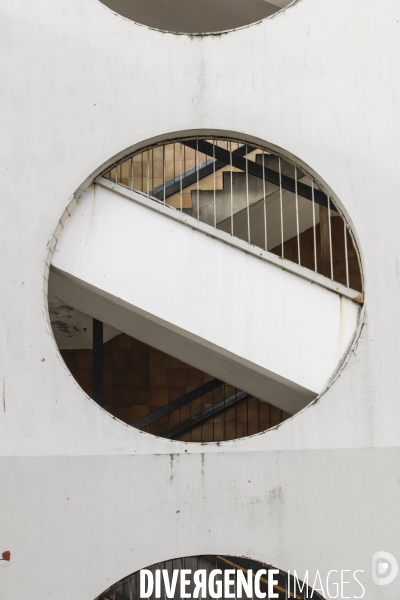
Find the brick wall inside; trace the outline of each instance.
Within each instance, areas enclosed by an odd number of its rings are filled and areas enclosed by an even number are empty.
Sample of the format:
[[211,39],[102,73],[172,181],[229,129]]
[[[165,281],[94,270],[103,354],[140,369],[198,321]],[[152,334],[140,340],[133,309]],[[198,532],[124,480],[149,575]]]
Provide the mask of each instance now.
[[[116,417],[130,424],[214,378],[125,334],[120,334],[104,344],[103,393],[103,407]],[[251,397],[243,400],[181,436],[178,439],[196,441],[221,441],[254,434],[279,424],[289,416],[281,410],[255,398]],[[201,411],[211,407],[215,403],[234,394],[235,388],[227,384],[157,422],[146,429],[149,433],[159,435],[172,426],[187,419]],[[62,355],[73,376],[88,395],[92,397],[92,350],[61,350]]]
[[[333,279],[338,282],[346,286],[346,259],[345,242],[343,221],[341,217],[331,217],[331,224],[332,252],[333,274]],[[347,249],[348,261],[349,283],[350,288],[361,292],[363,289],[361,273],[357,253],[349,233],[347,231]],[[300,261],[301,265],[311,270],[315,270],[314,237],[313,227],[300,234]],[[321,238],[320,225],[316,224],[316,246],[317,272],[325,275],[330,278],[330,249],[327,247],[327,255],[328,263],[325,267],[325,273],[322,265],[321,256]],[[298,243],[297,236],[296,236],[284,242],[284,257],[293,262],[298,263]],[[270,251],[280,256],[282,255],[282,246],[280,245]]]
[[[125,334],[121,334],[104,344],[103,395],[103,407],[119,419],[130,424],[214,378]],[[249,397],[181,435],[178,439],[193,441],[220,441],[252,435],[279,424],[290,416],[274,407],[253,397]],[[145,430],[156,435],[161,435],[171,427],[186,420],[236,392],[233,386],[225,385],[149,426]],[[92,397],[92,350],[61,350],[62,355],[72,374],[87,394]],[[345,242],[343,223],[341,217],[332,217],[331,223],[333,267],[335,280],[346,284]],[[348,233],[347,247],[350,288],[362,291],[362,281],[357,254]],[[312,228],[300,234],[301,265],[314,270],[314,233]],[[284,242],[284,257],[294,262],[298,262],[298,241],[295,237]],[[316,238],[317,271],[322,273],[320,225],[316,225]],[[271,251],[281,256],[282,247],[278,247]],[[330,263],[327,271],[325,275],[330,276]]]

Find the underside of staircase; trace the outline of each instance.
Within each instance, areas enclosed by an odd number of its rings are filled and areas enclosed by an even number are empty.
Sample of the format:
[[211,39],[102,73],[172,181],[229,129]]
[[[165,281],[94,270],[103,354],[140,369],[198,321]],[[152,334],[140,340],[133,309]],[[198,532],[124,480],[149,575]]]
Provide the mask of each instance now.
[[[351,345],[359,320],[362,283],[357,253],[346,224],[329,197],[318,188],[303,169],[282,158],[247,145],[190,140],[136,156],[109,170],[86,190],[59,235],[51,267],[49,285],[49,305],[57,342],[73,374],[87,393],[112,414],[141,430],[168,438],[197,441],[222,441],[257,433],[278,424],[305,407],[327,387]],[[104,358],[117,338],[129,348],[128,362],[121,367],[115,357],[104,368]],[[166,361],[157,377],[143,357],[145,347]],[[200,374],[195,384],[183,370],[191,369]],[[181,373],[167,373],[171,361],[180,365]],[[86,374],[77,365],[86,362]]]

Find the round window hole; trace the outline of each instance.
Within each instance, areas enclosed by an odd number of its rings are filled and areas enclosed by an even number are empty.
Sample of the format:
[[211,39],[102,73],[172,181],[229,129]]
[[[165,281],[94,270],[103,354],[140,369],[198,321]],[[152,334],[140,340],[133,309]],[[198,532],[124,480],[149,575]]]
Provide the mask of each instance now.
[[363,298],[363,281],[360,257],[352,231],[338,201],[310,171],[296,159],[247,140],[193,137],[153,144],[108,165],[61,218],[53,240],[48,292],[49,312],[54,336],[64,361],[83,390],[113,416],[143,432],[182,442],[222,442],[251,436],[282,424],[313,401],[327,386],[348,353],[357,330]]

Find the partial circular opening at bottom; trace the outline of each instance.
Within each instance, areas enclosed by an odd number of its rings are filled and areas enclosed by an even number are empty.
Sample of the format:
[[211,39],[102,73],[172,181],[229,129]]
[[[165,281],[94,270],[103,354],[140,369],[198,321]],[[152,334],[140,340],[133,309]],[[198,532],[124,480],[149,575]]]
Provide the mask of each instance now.
[[298,579],[296,572],[289,574],[269,565],[248,558],[217,555],[200,555],[164,561],[138,571],[126,577],[98,596],[97,600],[145,600],[172,599],[177,600],[181,598],[211,600],[223,598],[260,599],[274,598],[278,600],[312,598],[319,600],[323,598],[318,592]]

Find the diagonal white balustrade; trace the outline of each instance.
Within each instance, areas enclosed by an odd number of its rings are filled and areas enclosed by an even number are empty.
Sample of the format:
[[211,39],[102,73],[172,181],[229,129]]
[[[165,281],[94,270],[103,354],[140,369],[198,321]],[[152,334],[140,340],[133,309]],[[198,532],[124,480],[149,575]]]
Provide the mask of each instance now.
[[324,278],[295,265],[299,273],[307,272],[312,278],[308,279],[280,266],[287,262],[262,250],[256,252],[239,239],[235,241],[228,235],[171,208],[160,205],[140,194],[102,180],[86,190],[60,234],[53,258],[50,281],[53,292],[71,306],[231,384],[290,413],[298,412],[322,391],[340,364],[352,341],[358,322],[360,305],[347,296],[320,285]]

